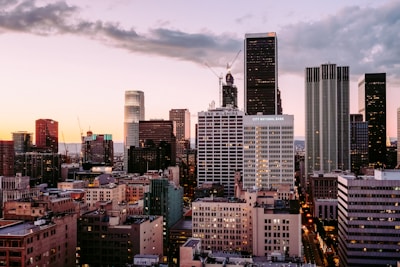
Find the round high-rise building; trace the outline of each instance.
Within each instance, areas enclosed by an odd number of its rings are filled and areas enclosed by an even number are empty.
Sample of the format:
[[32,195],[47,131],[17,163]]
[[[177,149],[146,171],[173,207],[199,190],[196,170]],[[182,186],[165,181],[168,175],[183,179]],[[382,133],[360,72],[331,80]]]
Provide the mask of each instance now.
[[132,146],[139,147],[139,121],[145,119],[144,96],[144,91],[125,91],[124,117],[124,170],[128,171],[127,170],[128,162],[128,148]]

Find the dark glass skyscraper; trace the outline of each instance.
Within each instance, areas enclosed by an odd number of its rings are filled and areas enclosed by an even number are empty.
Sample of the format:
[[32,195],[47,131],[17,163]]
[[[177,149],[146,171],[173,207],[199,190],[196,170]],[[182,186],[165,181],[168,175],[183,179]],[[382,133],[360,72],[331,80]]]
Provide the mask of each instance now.
[[350,114],[350,141],[351,163],[351,171],[356,174],[360,174],[362,167],[368,167],[368,123],[364,121],[362,114]]
[[245,35],[245,42],[244,46],[245,50],[245,75],[244,104],[246,114],[251,115],[263,114],[264,115],[271,115],[282,114],[282,109],[279,89],[278,88],[278,65],[277,42],[276,32],[270,32],[268,33],[254,33]]
[[360,79],[358,84],[359,92],[359,113],[363,114],[364,120],[368,122],[368,142],[369,151],[368,149],[369,167],[382,167],[386,162],[386,73],[371,73],[369,74],[364,74]]

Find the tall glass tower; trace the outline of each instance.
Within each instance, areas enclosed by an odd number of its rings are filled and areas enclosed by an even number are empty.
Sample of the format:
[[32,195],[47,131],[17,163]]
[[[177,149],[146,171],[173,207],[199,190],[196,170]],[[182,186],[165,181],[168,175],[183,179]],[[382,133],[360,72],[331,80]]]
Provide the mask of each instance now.
[[244,104],[246,115],[278,115],[282,114],[282,109],[279,89],[278,88],[278,65],[277,42],[276,32],[269,32],[267,33],[253,33],[245,35],[245,42],[244,46],[245,50],[245,57],[244,61],[245,67],[245,75]]
[[382,167],[386,162],[386,73],[371,73],[369,74],[364,74],[359,80],[358,85],[359,93],[358,91],[359,101],[359,113],[363,114],[364,120],[368,122],[368,148],[369,167]]
[[128,162],[128,149],[132,146],[139,147],[139,121],[145,119],[144,94],[144,92],[140,91],[125,91],[124,119],[124,170],[127,170]]
[[349,101],[349,66],[340,67],[329,63],[324,64],[319,67],[309,67],[305,69],[305,104],[306,112],[305,116],[306,126],[306,156],[305,160],[306,168],[306,175],[310,174],[314,171],[330,172],[337,169],[346,170],[350,170],[350,135],[349,130],[350,126]]

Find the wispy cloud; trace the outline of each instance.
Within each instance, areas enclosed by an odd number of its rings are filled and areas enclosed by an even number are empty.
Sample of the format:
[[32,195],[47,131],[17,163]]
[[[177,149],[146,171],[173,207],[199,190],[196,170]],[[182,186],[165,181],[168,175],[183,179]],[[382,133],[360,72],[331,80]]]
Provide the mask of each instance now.
[[[304,68],[308,66],[316,66],[328,61],[342,65],[350,65],[351,73],[356,74],[383,71],[400,79],[400,17],[397,12],[400,8],[400,2],[394,1],[377,8],[362,8],[354,6],[344,8],[335,14],[320,20],[311,22],[302,22],[284,26],[277,31],[279,42],[279,63],[281,71],[293,73],[303,73]],[[21,1],[0,0],[0,32],[4,33],[9,31],[30,33],[40,35],[48,35],[75,34],[97,40],[105,44],[127,50],[134,53],[143,53],[175,58],[202,64],[207,61],[208,65],[221,67],[221,62],[227,63],[243,45],[243,39],[225,34],[217,35],[209,32],[191,33],[169,29],[164,27],[151,29],[145,35],[137,33],[133,28],[129,29],[123,28],[120,24],[106,21],[90,21],[79,17],[79,8],[61,1],[40,6],[35,0]],[[247,19],[252,15],[246,15],[236,21]]]

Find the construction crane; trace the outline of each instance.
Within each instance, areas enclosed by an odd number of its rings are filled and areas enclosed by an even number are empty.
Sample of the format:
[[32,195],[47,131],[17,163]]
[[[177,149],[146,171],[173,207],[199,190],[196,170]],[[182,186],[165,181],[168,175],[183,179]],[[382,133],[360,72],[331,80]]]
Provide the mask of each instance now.
[[[80,142],[82,145],[83,139],[83,133],[80,122],[79,117],[77,117],[79,127],[80,131]],[[81,147],[81,152],[79,154],[79,165],[82,166],[83,159],[82,158],[82,149]]]
[[222,72],[219,76],[207,63],[204,64],[216,75],[219,80],[219,103],[220,107],[222,103],[221,104],[222,100],[221,100],[222,98],[222,82],[223,76]]
[[65,153],[65,162],[68,163],[69,163],[68,152],[67,146],[65,140],[63,132],[62,131],[62,136],[64,145]]
[[79,117],[77,117],[79,127],[80,131],[80,142],[82,142],[83,133],[80,122]]
[[227,65],[227,71],[230,72],[230,70],[233,65],[238,57],[242,50],[239,50],[236,55],[234,59],[232,60],[230,64],[228,62]]
[[[219,80],[219,105],[221,108],[222,104],[222,82],[223,76],[222,72],[219,76],[207,63],[204,64],[216,75]],[[231,67],[232,67],[239,55],[241,51],[242,50],[239,50],[234,58],[231,62],[232,63],[227,63],[226,68],[227,68],[227,72],[230,72]]]

